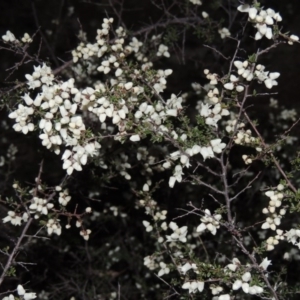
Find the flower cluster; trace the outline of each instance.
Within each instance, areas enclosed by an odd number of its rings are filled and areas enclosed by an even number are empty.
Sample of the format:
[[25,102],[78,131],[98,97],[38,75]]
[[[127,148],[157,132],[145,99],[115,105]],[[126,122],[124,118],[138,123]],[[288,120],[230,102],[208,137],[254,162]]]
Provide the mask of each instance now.
[[207,209],[203,212],[205,212],[205,214],[201,219],[201,224],[197,227],[196,231],[199,232],[203,232],[206,230],[210,231],[213,235],[215,235],[217,231],[218,228],[220,228],[220,224],[219,221],[220,221],[222,217],[220,214],[216,214],[212,215],[211,214],[210,210]]
[[[191,157],[200,153],[205,161],[208,158],[213,158],[215,155],[215,153],[220,154],[225,147],[226,147],[226,143],[222,143],[221,139],[213,139],[208,146],[203,146],[195,145],[191,148],[186,149],[184,153],[180,153],[180,151],[177,151],[170,154],[170,156],[172,160],[176,160],[180,158],[180,162],[184,167],[188,167],[190,166],[189,161]],[[169,185],[171,188],[174,187],[175,182],[181,182],[182,180],[183,170],[181,165],[176,165],[174,169],[173,175],[170,177],[169,181]],[[167,162],[163,165],[165,169],[169,167],[169,162]]]
[[9,115],[10,118],[15,119],[16,124],[13,125],[13,129],[18,132],[22,131],[24,133],[22,134],[26,134],[30,131],[34,131],[34,124],[30,121],[30,117],[33,115],[34,111],[32,107],[28,107],[21,104],[19,104],[17,109],[11,113]]
[[189,293],[190,294],[198,292],[202,292],[204,289],[204,282],[198,281],[187,281],[189,282],[185,282],[182,286],[182,289],[188,289]]
[[85,230],[81,230],[80,233],[81,237],[82,236],[84,240],[88,241],[89,239],[90,233],[91,235],[91,230],[89,229]]
[[54,206],[54,204],[53,203],[49,203],[46,199],[39,198],[37,197],[33,197],[32,203],[29,207],[31,215],[32,214],[34,214],[34,218],[37,219],[43,214],[44,215],[48,215],[48,210],[53,208]]
[[234,75],[230,75],[230,82],[229,82],[225,84],[224,83],[224,88],[228,90],[233,90],[234,88],[237,92],[241,92],[244,91],[244,86],[243,86],[239,84],[238,85],[239,79]]
[[243,77],[246,81],[250,81],[252,80],[254,76],[252,70],[252,65],[248,63],[250,62],[247,60],[243,61],[234,61],[234,65],[237,69],[237,71],[238,75]]
[[145,257],[144,258],[144,265],[150,270],[155,270],[157,267],[158,266],[156,262],[155,263],[155,259],[154,256],[147,256]]
[[247,272],[242,275],[241,279],[236,280],[233,284],[232,288],[233,290],[237,290],[241,288],[244,292],[244,293],[248,294],[248,293],[252,295],[259,294],[263,293],[264,289],[262,287],[255,285],[250,286],[249,282],[251,279],[251,273],[249,272]]
[[3,217],[3,223],[5,223],[9,222],[13,225],[21,225],[22,221],[25,222],[29,221],[28,220],[28,214],[26,212],[22,214],[17,213],[13,211],[8,211],[7,215],[4,219]]
[[190,263],[188,262],[186,263],[179,268],[181,272],[185,275],[189,270],[193,270],[196,273],[198,273],[197,269],[197,265],[194,263]]
[[8,116],[15,119],[16,123],[13,128],[17,131],[21,131],[25,134],[29,131],[35,130],[31,118],[42,108],[43,116],[39,122],[39,128],[42,132],[39,137],[46,148],[51,149],[58,155],[62,145],[73,146],[71,150],[66,149],[62,158],[64,161],[63,168],[67,169],[67,173],[70,174],[75,170],[81,170],[83,165],[87,163],[87,157],[95,155],[100,146],[97,142],[87,142],[82,146],[78,144],[81,137],[86,129],[81,116],[76,115],[78,106],[77,102],[80,100],[81,94],[74,86],[74,79],[71,79],[66,82],[61,82],[55,83],[51,69],[45,65],[36,67],[35,66],[33,75],[26,75],[30,89],[42,88],[42,92],[36,95],[34,100],[26,93],[22,98],[27,106],[19,105],[18,109]]
[[291,229],[284,234],[286,238],[286,240],[294,245],[296,245],[300,250],[300,239],[299,241],[300,235],[300,231],[299,229],[295,229],[293,228]]
[[37,298],[36,293],[28,292],[26,292],[22,285],[18,285],[17,288],[17,292],[19,297],[17,298],[12,294],[1,299],[4,300],[14,300],[16,299],[29,300]]
[[278,84],[279,83],[275,80],[280,76],[280,73],[276,72],[263,71],[265,70],[265,66],[259,64],[254,68],[256,69],[255,72],[256,77],[259,82],[264,82],[265,86],[269,89],[270,89],[274,86],[277,86]]
[[[258,8],[254,6],[251,6],[247,4],[243,4],[238,7],[238,11],[245,13],[248,13],[249,18],[248,19],[253,25],[257,30],[255,37],[255,40],[261,40],[264,36],[269,39],[272,39],[276,33],[273,32],[277,23],[282,21],[282,18],[280,14],[275,12],[274,10],[270,8],[266,9]],[[295,42],[299,41],[299,37],[295,35],[290,35],[288,38],[288,43],[292,45],[294,41]]]
[[47,231],[48,235],[52,235],[53,233],[59,235],[61,235],[62,229],[60,224],[59,223],[60,220],[58,219],[49,219],[46,225],[47,229]]
[[274,236],[269,237],[266,241],[266,249],[267,251],[271,251],[274,250],[275,246],[279,244],[280,241],[285,239],[283,233],[283,231],[279,229],[276,229],[276,235]]
[[[248,248],[251,242],[246,243],[246,231],[237,226],[228,212],[227,221],[221,222],[223,212],[231,209],[230,203],[250,187],[251,182],[240,192],[236,193],[236,186],[243,174],[235,181],[234,176],[229,175],[230,151],[235,144],[255,148],[263,158],[262,142],[253,136],[254,131],[260,136],[251,122],[252,130],[247,129],[244,101],[249,97],[249,84],[254,81],[264,84],[266,88],[271,89],[278,84],[279,73],[266,71],[264,66],[257,63],[258,58],[246,60],[235,60],[239,54],[235,55],[230,64],[230,71],[223,78],[205,68],[204,73],[209,82],[203,89],[199,84],[193,84],[198,102],[195,109],[197,126],[185,115],[185,102],[189,98],[189,93],[166,96],[167,79],[173,73],[171,69],[153,69],[154,61],[160,57],[170,57],[170,48],[160,42],[160,37],[152,36],[153,46],[151,54],[137,37],[128,37],[123,26],[112,30],[113,19],[105,17],[93,44],[84,39],[72,53],[74,66],[72,71],[96,76],[83,80],[81,76],[63,81],[56,77],[50,67],[45,64],[34,67],[33,74],[26,74],[27,90],[8,117],[15,120],[14,130],[26,134],[36,130],[43,146],[61,156],[62,166],[68,175],[81,170],[91,159],[110,178],[120,175],[126,179],[129,187],[140,199],[136,205],[137,210],[141,205],[145,210],[148,219],[141,221],[145,230],[155,241],[155,253],[144,257],[144,264],[149,270],[156,271],[158,277],[166,276],[175,268],[182,277],[181,288],[191,294],[202,292],[208,285],[214,300],[231,300],[233,291],[253,295],[265,294],[270,285],[266,270],[271,261],[265,258],[259,266],[254,255],[240,247],[252,263],[243,265],[236,257],[224,267],[226,257],[216,257],[214,263],[204,262],[197,258],[196,250],[202,245],[207,253],[211,246],[210,241],[202,242],[203,232],[209,232],[215,236],[220,227],[233,235],[239,247],[244,243]],[[92,213],[92,207],[87,207],[81,214],[77,212],[77,205],[73,214],[67,211],[68,203],[73,199],[64,185],[44,190],[38,183],[35,193],[30,191],[30,199],[24,202],[28,213],[22,213],[20,205],[9,211],[3,221],[14,225],[40,218],[49,235],[61,235],[63,226],[68,229],[74,217],[80,235],[87,242],[90,238],[92,231],[86,228],[83,216]],[[193,211],[186,214],[201,216],[199,225],[189,234],[188,224],[179,225],[174,221],[167,220],[167,210],[160,208],[151,197],[160,186],[154,175],[155,171],[168,173],[168,184],[171,189],[178,183],[187,182],[186,191],[199,181],[207,188],[221,197],[210,195],[219,205],[225,194],[226,201],[213,213],[208,209],[203,210],[188,202]],[[276,235],[266,239],[264,251],[272,251],[280,241],[285,239],[300,248],[300,229],[291,229],[285,233],[278,227],[288,209],[282,205],[285,194],[283,185],[279,184],[276,189],[272,188],[265,192],[270,201],[262,212],[268,216],[261,226],[265,240],[267,228],[276,231]],[[254,39],[258,40],[265,36],[270,40],[279,33],[275,27],[283,18],[271,8],[266,10],[245,4],[238,7],[239,11],[248,13],[250,22],[258,29]],[[112,217],[128,218],[116,204],[106,203],[102,212]],[[27,293],[20,284],[16,290],[21,298],[27,300],[36,298],[35,293]],[[112,146],[126,142],[136,151],[113,151]],[[6,43],[21,44],[9,30],[2,38]],[[295,112],[283,111],[279,118],[286,120],[295,120]],[[142,143],[150,136],[157,144],[154,150]],[[223,28],[219,30],[222,39],[231,35],[229,29]],[[241,156],[247,166],[252,163],[253,157],[245,154]],[[223,180],[208,180],[202,175],[202,171]],[[31,43],[31,37],[26,33],[22,39],[22,43]],[[119,246],[108,252],[108,256],[112,256],[121,250]],[[292,35],[288,37],[289,44],[298,41],[298,37]],[[131,170],[141,175],[136,181],[132,179]],[[101,214],[95,211],[90,220],[94,221]],[[201,0],[189,0],[196,5],[202,5]],[[232,287],[228,294],[221,294],[225,288]],[[61,216],[66,216],[68,220],[64,226]],[[168,263],[165,255],[170,255],[172,263]],[[105,158],[105,153],[111,153],[112,159]],[[210,164],[206,164],[209,158],[216,158]],[[9,295],[5,300],[15,299],[14,295]],[[48,197],[53,191],[57,198]],[[230,176],[233,183],[226,182]],[[193,172],[187,169],[196,166]],[[222,276],[226,276],[226,282],[222,281]],[[202,12],[203,18],[209,17]],[[231,119],[226,121],[228,115]]]
[[284,198],[284,194],[282,192],[284,188],[285,187],[281,184],[280,183],[277,187],[277,191],[270,190],[266,192],[265,193],[266,196],[270,198],[269,205],[268,207],[263,209],[263,213],[265,214],[269,214],[269,216],[266,220],[266,222],[262,224],[262,229],[267,229],[269,228],[275,231],[276,230],[276,226],[280,226],[282,216],[286,214],[286,209],[282,208],[280,210],[278,215],[276,212],[276,208],[280,208],[282,205],[282,199]]
[[238,72],[239,77],[231,74],[229,78],[229,82],[224,84],[224,88],[228,90],[234,90],[234,89],[238,92],[244,92],[244,86],[241,82],[244,78],[246,81],[246,83],[256,79],[260,83],[264,83],[267,88],[270,89],[274,86],[278,85],[278,82],[276,80],[281,74],[277,72],[273,72],[265,71],[265,66],[258,64],[257,65],[251,64],[247,61],[234,61],[234,65],[237,69],[237,74]]
[[[145,72],[152,66],[150,62],[142,65],[141,70],[127,71],[128,67],[124,58],[133,52],[138,60],[142,54],[139,50],[142,43],[135,38],[126,46],[124,38],[126,34],[122,28],[115,30],[119,38],[115,39],[113,45],[109,44],[109,32],[113,19],[104,19],[101,29],[97,30],[96,44],[81,44],[73,53],[73,61],[79,63],[81,59],[89,62],[94,59],[102,58],[101,66],[97,70],[107,75],[114,67],[115,71],[115,79],[110,80],[110,87],[100,84],[80,90],[75,87],[75,79],[70,79],[65,82],[55,80],[50,68],[45,65],[36,67],[32,75],[26,74],[29,89],[41,90],[33,100],[27,92],[22,98],[27,106],[20,104],[17,110],[12,112],[9,117],[15,119],[16,123],[13,128],[17,131],[21,131],[25,134],[36,129],[34,125],[35,117],[39,116],[39,128],[43,132],[39,135],[43,145],[58,154],[63,146],[67,148],[62,156],[63,167],[70,176],[74,170],[81,171],[83,166],[87,163],[88,157],[99,155],[100,144],[93,139],[93,135],[89,130],[89,140],[85,139],[88,131],[83,120],[83,114],[87,111],[92,113],[98,117],[100,122],[104,124],[103,128],[107,128],[106,124],[108,117],[120,132],[115,135],[115,139],[120,139],[129,135],[131,142],[140,141],[140,135],[127,132],[127,120],[129,112],[134,112],[135,122],[143,122],[151,126],[153,131],[158,131],[162,136],[166,128],[162,124],[167,118],[177,116],[182,107],[180,103],[181,98],[174,95],[164,103],[160,100],[155,107],[146,102],[138,103],[139,95],[144,93],[144,88],[139,85],[134,85],[132,81],[124,82],[127,75],[133,76],[138,80],[144,77],[141,72]],[[159,70],[149,83],[152,87],[152,95],[162,93],[166,87],[166,77],[171,74],[172,70]],[[168,56],[167,48],[160,44],[159,51],[160,55]],[[147,62],[148,58],[144,57],[142,62]]]
[[5,35],[2,36],[2,40],[7,43],[10,43],[19,46],[21,46],[23,42],[23,44],[28,44],[32,42],[32,39],[28,33],[25,33],[23,37],[22,36],[21,41],[16,38],[14,34],[10,31],[8,30]]
[[[263,209],[263,213],[268,215],[265,222],[262,225],[262,229],[270,229],[276,231],[276,235],[268,238],[266,241],[266,250],[269,251],[273,250],[280,240],[284,240],[283,231],[277,228],[281,223],[281,219],[286,213],[286,208],[281,208],[282,204],[282,201],[284,197],[284,192],[285,187],[280,183],[275,190],[270,190],[264,193],[266,196],[270,198],[269,205],[268,207]],[[276,213],[276,209],[280,209],[278,213]]]

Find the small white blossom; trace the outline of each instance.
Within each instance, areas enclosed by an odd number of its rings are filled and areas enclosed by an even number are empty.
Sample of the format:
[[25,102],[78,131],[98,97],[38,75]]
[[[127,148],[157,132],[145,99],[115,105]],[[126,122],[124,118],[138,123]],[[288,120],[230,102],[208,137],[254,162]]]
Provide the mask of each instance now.
[[187,262],[187,263],[180,267],[181,272],[185,275],[190,269],[195,270],[193,271],[197,271],[197,267],[196,264]]
[[91,230],[89,229],[85,230],[81,230],[80,233],[80,235],[85,239],[83,240],[87,240],[85,241],[89,240],[89,235],[91,234]]
[[2,36],[3,41],[8,42],[13,42],[17,41],[17,40],[12,32],[8,31],[7,31],[5,35]]
[[10,222],[11,222],[11,224],[16,226],[17,225],[21,225],[22,219],[23,218],[18,215],[13,211],[8,211],[8,217],[7,215],[4,219],[3,217],[3,223]]
[[182,180],[182,176],[183,174],[181,165],[177,165],[174,170],[173,176],[170,177],[169,181],[169,185],[172,189],[174,186],[176,181],[179,182],[183,181]]
[[130,138],[131,141],[134,142],[140,141],[140,137],[137,133],[136,135],[132,135]]
[[147,221],[143,220],[145,221],[142,221],[143,225],[146,227],[146,231],[149,232],[151,232],[153,229],[152,225]]
[[263,268],[265,270],[267,270],[268,266],[271,265],[271,260],[268,260],[267,256],[265,259],[264,257],[264,259],[259,266]]
[[219,33],[222,39],[223,39],[231,35],[230,31],[226,28],[224,26],[223,28],[218,30]]
[[170,57],[170,53],[168,51],[168,47],[162,44],[160,44],[159,47],[158,51],[156,55],[159,56],[161,56]]
[[159,278],[160,277],[166,274],[169,274],[170,270],[165,263],[161,262],[159,264],[161,269],[160,270],[158,273]]
[[205,211],[205,215],[201,218],[201,222],[203,222],[197,227],[196,231],[199,232],[203,232],[207,229],[209,231],[214,235],[216,234],[217,230],[220,226],[219,221],[220,221],[222,217],[220,214],[216,214],[212,216],[210,211],[207,208]]
[[184,226],[179,228],[177,224],[174,222],[170,222],[169,227],[170,228],[174,231],[173,232],[170,236],[166,236],[168,242],[172,242],[179,241],[184,243],[188,240],[186,239],[187,231],[187,226]]
[[198,281],[188,281],[190,282],[186,282],[182,285],[182,289],[188,289],[190,294],[193,293],[195,293],[199,291],[200,292],[202,292],[204,288],[204,282]]
[[214,157],[214,155],[213,150],[211,146],[207,147],[201,147],[200,152],[201,156],[202,155],[204,160],[208,159],[206,158],[210,158]]

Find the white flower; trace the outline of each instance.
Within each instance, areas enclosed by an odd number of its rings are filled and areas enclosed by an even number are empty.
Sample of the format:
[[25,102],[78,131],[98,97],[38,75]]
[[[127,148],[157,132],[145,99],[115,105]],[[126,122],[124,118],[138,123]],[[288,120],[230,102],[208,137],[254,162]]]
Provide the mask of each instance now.
[[208,117],[211,113],[211,109],[209,108],[212,107],[208,104],[205,104],[201,103],[201,106],[200,115],[204,117]]
[[213,295],[217,295],[218,294],[222,291],[223,291],[223,288],[221,286],[217,286],[211,285],[210,288],[212,292]]
[[218,30],[219,33],[222,39],[223,39],[231,35],[230,31],[226,28],[224,26],[223,28]]
[[268,260],[267,256],[265,259],[264,257],[264,259],[259,266],[263,268],[265,270],[267,270],[268,266],[271,265],[271,260]]
[[239,11],[242,12],[249,12],[250,6],[248,4],[244,4],[237,7],[238,12]]
[[17,291],[18,295],[23,296],[25,294],[25,290],[22,285],[18,285],[17,287]]
[[209,14],[207,12],[203,11],[202,14],[202,16],[204,19],[209,17]]
[[236,280],[233,284],[232,288],[233,290],[237,290],[241,288],[242,284],[242,281],[240,280]]
[[132,40],[133,41],[128,44],[132,47],[132,49],[136,54],[139,50],[139,49],[143,44],[142,42],[138,41],[139,40],[135,37],[133,37]]
[[13,33],[9,31],[7,31],[5,35],[2,36],[3,41],[8,42],[13,42],[17,41]]
[[8,217],[7,215],[4,219],[3,217],[3,223],[10,222],[11,222],[11,224],[16,226],[17,225],[21,225],[22,219],[23,218],[19,216],[13,211],[8,211]]
[[23,297],[24,297],[24,300],[28,300],[35,299],[37,297],[36,294],[37,293],[25,293]]
[[291,35],[289,38],[291,39],[288,41],[288,44],[292,45],[293,43],[293,42],[297,41],[295,42],[299,41],[299,37],[295,35]]
[[201,147],[198,145],[194,145],[192,148],[193,155],[195,155],[199,153],[200,153]]
[[183,154],[182,154],[180,158],[180,161],[183,166],[188,167],[190,166],[189,161],[189,157],[187,155]]
[[211,146],[207,147],[201,147],[200,152],[200,153],[203,157],[204,160],[208,159],[206,158],[210,158],[214,157],[214,154]]
[[264,81],[265,84],[267,88],[271,89],[274,86],[278,85],[277,81],[274,79],[277,79],[280,75],[281,74],[277,72],[273,72],[269,74],[269,78]]
[[186,239],[187,231],[187,226],[184,226],[180,228],[178,226],[175,222],[170,222],[169,226],[173,231],[173,232],[170,236],[166,236],[168,242],[171,242],[180,241],[184,243],[188,240]]
[[64,190],[64,191],[59,193],[59,203],[64,206],[66,206],[69,202],[71,200],[71,196],[69,194],[68,190]]
[[156,55],[159,56],[161,56],[170,57],[170,53],[168,51],[168,47],[162,44],[160,44],[159,47],[158,51]]
[[[18,285],[17,288],[17,292],[19,296],[23,296],[22,299],[27,300],[35,299],[37,297],[36,294],[37,293],[26,293],[25,290],[22,285]],[[15,299],[11,294],[7,299],[8,300]]]
[[131,141],[134,142],[140,141],[140,137],[137,133],[136,135],[132,135],[130,138]]
[[242,279],[245,283],[246,282],[250,281],[251,277],[251,276],[250,272],[247,272],[243,274]]
[[31,99],[28,93],[25,93],[23,97],[22,95],[21,98],[25,101],[26,105],[30,106],[33,102],[33,99]]
[[89,235],[91,234],[91,230],[89,229],[85,230],[81,230],[80,233],[80,234],[84,239],[84,240],[88,241],[89,239]]
[[244,91],[244,87],[241,85],[237,85],[236,87],[236,91],[239,92],[240,92]]
[[234,84],[231,82],[224,84],[224,88],[229,90],[233,90],[234,88]]
[[255,19],[256,16],[258,11],[257,10],[256,8],[252,7],[248,10],[249,18],[251,19]]
[[23,43],[31,43],[32,41],[32,40],[28,33],[25,33],[22,39],[21,39]]
[[166,111],[166,115],[171,116],[172,116],[176,117],[177,115],[177,109],[169,109]]
[[196,281],[193,281],[189,282],[185,282],[182,286],[183,289],[188,289],[190,294],[193,293],[197,292],[197,290],[200,292],[202,292],[204,288],[204,282]]
[[263,293],[263,288],[255,285],[254,286],[250,286],[249,289],[249,294],[253,294],[252,295]]
[[92,208],[91,207],[87,207],[85,210],[86,213],[91,213],[92,212]]
[[29,207],[31,213],[34,213],[47,215],[48,213],[48,209],[50,209],[54,207],[54,204],[46,202],[48,201],[46,200],[41,198],[35,197],[33,198],[33,202]]
[[180,267],[181,272],[185,275],[190,269],[194,269],[192,270],[197,271],[197,267],[196,264],[192,263],[191,265],[189,262],[184,265]]
[[251,280],[251,276],[250,272],[247,272],[243,274],[242,279],[243,280],[236,280],[233,284],[232,288],[233,290],[237,290],[241,288],[242,288],[245,293],[256,294],[256,293],[260,293],[263,291],[259,286],[257,290],[257,286],[250,286],[248,282]]
[[54,233],[58,235],[61,235],[61,227],[59,223],[59,220],[58,219],[54,220],[55,219],[49,219],[47,225],[46,223],[48,235],[52,235],[50,234]]
[[160,262],[160,264],[159,264],[161,268],[159,272],[158,271],[158,276],[160,277],[164,275],[164,274],[168,274],[170,271],[170,270],[164,262]]
[[236,258],[233,258],[232,263],[227,265],[226,268],[227,268],[232,271],[235,272],[238,267],[239,266],[241,265],[240,261]]
[[124,86],[126,90],[130,90],[132,88],[133,84],[132,82],[127,82]]
[[298,243],[296,242],[298,242],[298,240],[300,236],[300,230],[298,229],[292,229],[294,228],[291,229],[287,232],[283,235],[285,235],[288,242],[290,242],[295,245],[296,243],[298,244],[297,245],[300,249],[300,243]]
[[153,228],[149,222],[144,220],[143,222],[142,220],[143,225],[146,227],[146,231],[149,232],[150,232],[154,229]]
[[115,73],[116,78],[117,77],[121,76],[121,75],[123,72],[123,70],[119,68],[118,68]]
[[213,139],[215,140],[211,140],[210,143],[212,147],[212,150],[216,153],[221,153],[222,151],[226,146],[226,144],[225,143],[221,143],[221,139]]
[[201,218],[201,222],[203,222],[197,227],[196,231],[198,232],[202,232],[206,230],[206,229],[212,233],[214,235],[216,234],[217,230],[220,226],[219,222],[222,217],[220,214],[216,214],[212,216],[211,217],[211,213],[207,208],[205,211],[205,215]]
[[281,22],[282,20],[282,18],[280,14],[279,13],[275,13],[273,17],[274,20],[278,22]]
[[177,165],[174,170],[174,172],[173,176],[170,177],[169,181],[169,185],[171,188],[175,186],[174,185],[176,181],[181,182],[182,180],[182,176],[183,174],[181,165]]

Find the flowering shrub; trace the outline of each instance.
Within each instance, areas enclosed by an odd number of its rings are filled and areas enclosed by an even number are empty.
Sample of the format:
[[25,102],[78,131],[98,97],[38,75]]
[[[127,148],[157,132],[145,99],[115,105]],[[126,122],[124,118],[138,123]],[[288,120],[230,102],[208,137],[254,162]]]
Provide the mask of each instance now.
[[[1,250],[3,271],[0,280],[4,299],[163,299],[167,298],[228,300],[235,299],[296,299],[299,289],[286,270],[288,260],[299,261],[300,235],[297,213],[300,209],[298,183],[299,158],[294,146],[297,137],[291,135],[298,123],[296,110],[283,107],[273,97],[281,75],[273,66],[264,64],[264,57],[278,47],[297,47],[299,38],[294,34],[286,33],[281,24],[283,18],[280,13],[255,1],[250,4],[229,3],[235,17],[229,13],[230,29],[212,19],[219,12],[212,6],[209,14],[202,9],[206,1],[190,0],[183,4],[175,2],[178,15],[162,1],[155,3],[167,19],[134,32],[128,29],[112,3],[114,17],[105,17],[91,39],[81,30],[78,44],[68,52],[69,60],[54,68],[55,56],[50,61],[32,53],[37,33],[26,33],[19,39],[9,29],[2,37],[2,49],[23,57],[21,62],[10,69],[9,77],[14,76],[17,69],[24,67],[24,73],[14,85],[2,94],[3,112],[9,117],[1,125],[5,133],[4,145],[9,136],[15,137],[16,145],[11,140],[9,147],[3,147],[1,159],[1,174],[5,183],[1,198],[4,214],[2,221],[8,240]],[[181,56],[185,60],[185,37],[192,27],[197,38],[230,44],[228,57],[212,46],[205,47],[226,61],[220,67],[209,61],[203,68],[197,67],[200,82],[192,82],[178,91],[170,79],[177,74],[172,68],[172,60],[176,55],[176,34],[183,37]],[[29,140],[34,146],[31,170],[25,176],[13,171],[23,137],[31,150]],[[270,102],[268,116],[257,120],[255,99],[260,97]],[[158,29],[171,24],[179,25],[168,33]],[[263,40],[263,47],[257,47],[256,40]]]

